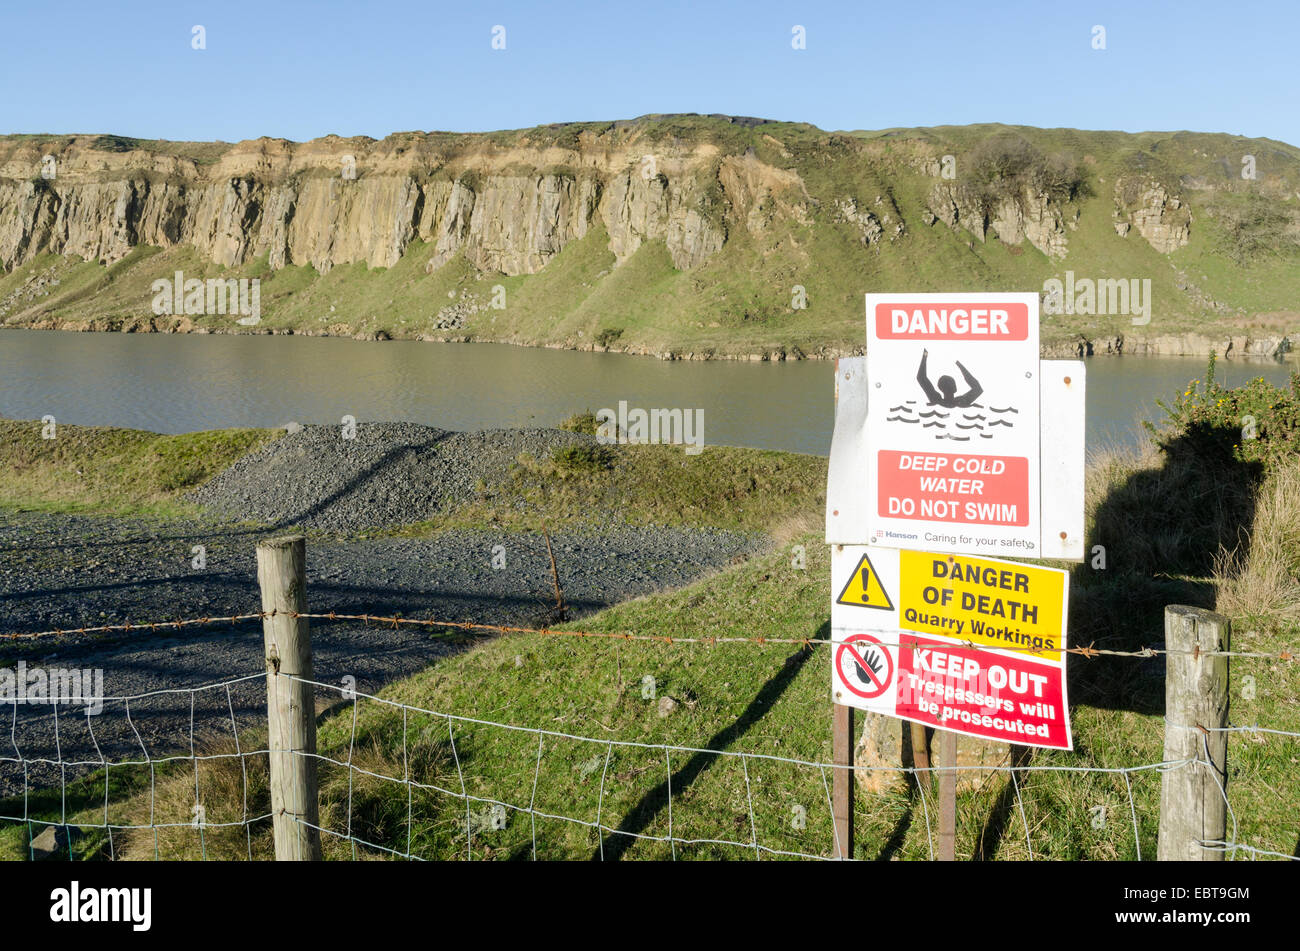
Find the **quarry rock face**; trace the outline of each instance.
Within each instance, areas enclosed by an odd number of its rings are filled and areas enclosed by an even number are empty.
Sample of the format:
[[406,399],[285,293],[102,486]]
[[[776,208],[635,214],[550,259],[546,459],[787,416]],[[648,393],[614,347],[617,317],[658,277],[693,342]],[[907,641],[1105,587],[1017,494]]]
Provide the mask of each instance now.
[[697,183],[676,183],[662,176],[646,178],[636,171],[621,173],[611,182],[601,208],[601,217],[610,236],[610,249],[620,262],[631,256],[645,240],[664,238],[674,266],[683,270],[700,265],[722,247],[724,237],[721,227],[702,215],[700,189]]
[[[567,245],[602,224],[608,234],[608,246],[621,264],[646,241],[663,238],[675,268],[697,268],[722,248],[728,230],[724,218],[735,209],[745,209],[744,226],[760,230],[772,212],[803,213],[798,175],[764,165],[750,156],[719,161],[716,148],[684,146],[659,152],[659,171],[645,175],[637,149],[463,150],[445,154],[381,143],[329,139],[299,144],[264,139],[232,146],[210,165],[146,151],[106,151],[87,135],[73,138],[61,147],[22,144],[0,157],[0,269],[9,270],[49,251],[114,264],[137,245],[190,246],[216,265],[237,266],[264,255],[272,269],[309,264],[323,273],[340,264],[363,262],[372,267],[392,267],[417,238],[431,245],[430,270],[461,253],[478,268],[510,275],[535,273]],[[43,154],[52,147],[58,173],[49,180],[39,177]]]
[[1004,243],[1015,245],[1026,239],[1037,249],[1052,258],[1065,258],[1067,251],[1066,231],[1060,207],[1043,195],[1027,188],[1018,198],[1005,200],[998,205],[992,218],[992,227]]
[[837,219],[852,224],[858,230],[859,236],[863,244],[869,246],[879,242],[884,234],[884,228],[881,222],[871,211],[860,208],[856,199],[846,198],[836,202],[836,209]]
[[[330,136],[302,143],[266,138],[236,143],[143,141],[107,135],[0,135],[0,276],[50,253],[67,259],[38,263],[0,298],[2,326],[226,332],[221,322],[145,313],[147,278],[221,269],[309,267],[324,275],[336,267],[419,268],[452,285],[541,272],[576,242],[583,244],[560,263],[553,289],[504,315],[482,315],[504,303],[392,300],[397,289],[359,273],[331,289],[326,314],[302,290],[315,276],[281,282],[275,332],[350,336],[358,332],[618,350],[678,359],[830,358],[862,351],[840,317],[857,307],[845,287],[912,280],[919,257],[940,250],[927,280],[950,283],[1035,280],[1063,261],[1080,274],[1132,255],[1135,275],[1190,241],[1193,199],[1212,216],[1211,193],[1235,189],[1196,165],[1217,147],[1190,150],[1177,134],[1156,163],[1157,142],[1133,139],[1119,152],[1109,138],[1079,132],[1063,153],[1059,136],[989,131],[950,138],[929,131],[860,135],[726,117],[651,116],[608,123],[565,123],[488,134],[398,132],[382,140]],[[1244,317],[1232,299],[1216,300],[1180,272],[1158,315]],[[615,343],[598,335],[628,329],[620,307],[633,294],[661,295],[664,340],[634,327]],[[1300,189],[1300,167],[1290,158],[1260,184],[1275,195]],[[130,255],[131,267],[116,268],[94,294],[82,293],[97,277],[76,260],[112,265]],[[1199,353],[1202,342],[1142,337],[1129,343]],[[588,293],[636,256],[635,274],[623,271],[610,298]],[[1278,341],[1234,341],[1233,352],[1273,352]],[[1283,202],[1287,236],[1295,235],[1300,215]],[[1091,350],[1093,342],[1058,340],[1064,351]],[[668,270],[695,273],[681,281],[653,281]],[[665,346],[679,332],[690,346]],[[1269,239],[1290,254],[1293,240]],[[960,259],[973,250],[975,271]]]
[[1192,218],[1190,207],[1179,197],[1172,194],[1164,185],[1152,180],[1137,182],[1130,179],[1120,179],[1115,186],[1115,201],[1120,222],[1117,226],[1117,233],[1126,236],[1131,225],[1157,251],[1167,254],[1189,243]]
[[437,183],[425,193],[419,230],[420,236],[434,235],[435,251],[429,262],[429,270],[436,269],[461,251],[480,269],[512,274],[534,274],[571,241],[584,237],[592,222],[599,190],[597,181],[551,174],[532,176],[498,176],[486,179],[478,191],[465,182]]
[[983,243],[991,229],[998,239],[1009,245],[1016,245],[1026,240],[1040,251],[1052,258],[1064,258],[1069,250],[1062,209],[1046,195],[1025,187],[1019,194],[1002,198],[986,213],[971,190],[959,184],[942,182],[932,186],[927,211],[953,229],[964,228]]

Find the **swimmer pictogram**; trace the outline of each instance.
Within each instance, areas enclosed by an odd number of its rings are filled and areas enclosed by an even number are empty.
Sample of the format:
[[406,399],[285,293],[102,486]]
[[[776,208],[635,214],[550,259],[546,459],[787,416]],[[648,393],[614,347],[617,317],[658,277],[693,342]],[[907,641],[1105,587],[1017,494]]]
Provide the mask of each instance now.
[[939,377],[937,389],[929,380],[927,369],[928,349],[924,349],[920,363],[917,378],[931,405],[938,405],[947,408],[967,408],[973,405],[983,392],[983,388],[979,381],[966,369],[960,361],[954,361],[962,375],[968,388],[966,393],[959,397],[956,394],[956,384],[952,377],[946,375]]
[[934,382],[930,377],[927,348],[922,354],[916,378],[926,400],[907,399],[889,406],[886,421],[916,425],[918,430],[926,432],[936,440],[949,440],[955,442],[970,442],[976,435],[980,439],[993,439],[998,426],[1010,431],[1014,426],[1013,418],[1021,412],[1013,405],[998,407],[979,403],[978,399],[985,394],[983,383],[960,361],[953,361],[964,381],[965,391],[959,394],[957,381],[950,375],[942,375]]

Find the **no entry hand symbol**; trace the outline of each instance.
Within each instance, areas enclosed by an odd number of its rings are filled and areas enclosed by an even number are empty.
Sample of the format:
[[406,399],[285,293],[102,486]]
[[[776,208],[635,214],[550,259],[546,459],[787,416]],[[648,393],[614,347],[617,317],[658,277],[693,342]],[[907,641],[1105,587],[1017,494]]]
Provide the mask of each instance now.
[[845,639],[836,651],[836,668],[840,680],[846,688],[856,695],[865,699],[873,699],[884,694],[892,682],[894,662],[888,650],[874,637],[864,634],[855,634]]

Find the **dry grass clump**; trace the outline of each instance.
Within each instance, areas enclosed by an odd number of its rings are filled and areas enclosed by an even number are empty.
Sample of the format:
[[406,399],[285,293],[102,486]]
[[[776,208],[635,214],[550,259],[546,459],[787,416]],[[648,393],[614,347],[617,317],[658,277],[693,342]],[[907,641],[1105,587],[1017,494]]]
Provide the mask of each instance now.
[[1296,578],[1300,563],[1300,464],[1276,467],[1264,482],[1256,498],[1255,517],[1248,549],[1221,550],[1216,558],[1214,580],[1217,587],[1217,609],[1228,616],[1253,618],[1257,624],[1276,628],[1300,621],[1300,581]]

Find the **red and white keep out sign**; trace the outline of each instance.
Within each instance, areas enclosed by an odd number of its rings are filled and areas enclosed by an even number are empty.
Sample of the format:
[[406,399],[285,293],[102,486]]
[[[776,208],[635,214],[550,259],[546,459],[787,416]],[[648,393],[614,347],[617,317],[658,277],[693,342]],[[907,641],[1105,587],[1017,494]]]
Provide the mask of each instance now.
[[1035,556],[1039,548],[1039,319],[1037,294],[870,294],[866,295],[869,465],[867,493],[873,504],[869,541],[882,546],[938,551]]
[[948,641],[902,634],[897,655],[899,672],[894,716],[993,740],[1047,748],[1072,749],[1067,700],[1064,664],[1045,663],[1034,659],[957,646]]

